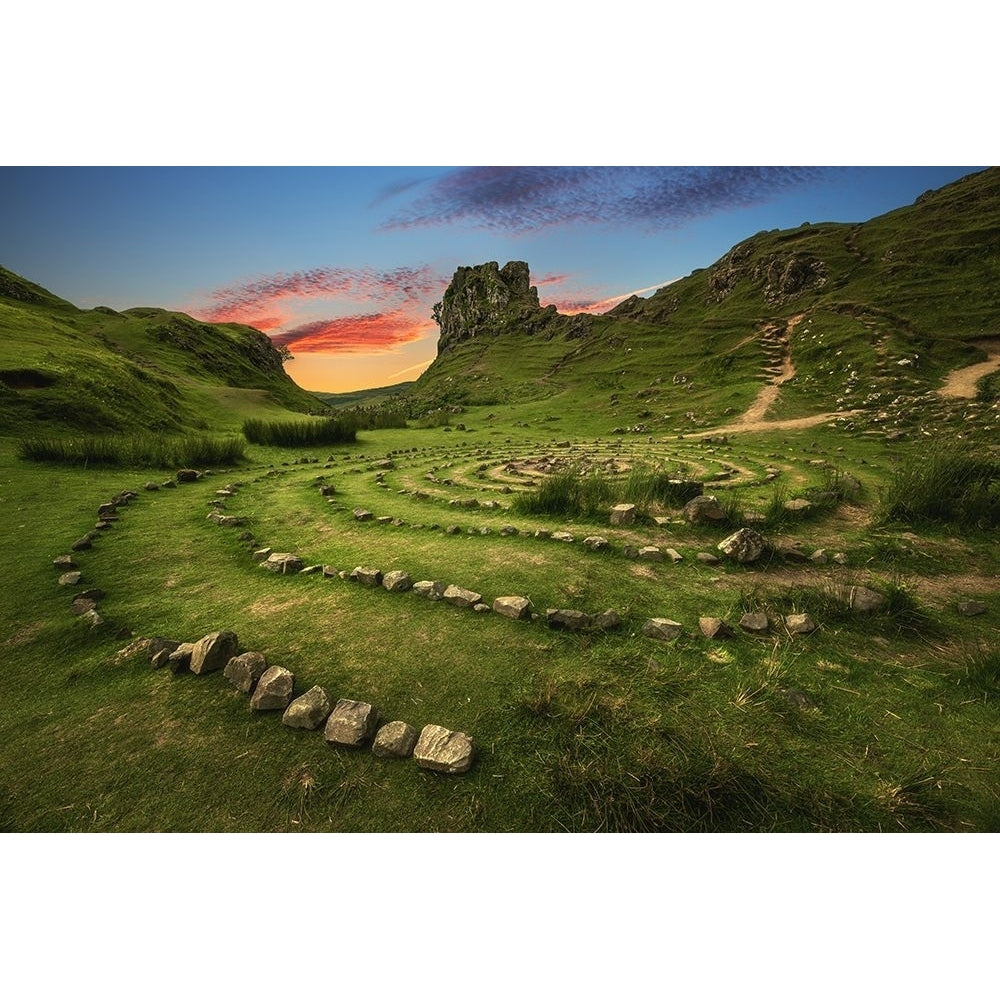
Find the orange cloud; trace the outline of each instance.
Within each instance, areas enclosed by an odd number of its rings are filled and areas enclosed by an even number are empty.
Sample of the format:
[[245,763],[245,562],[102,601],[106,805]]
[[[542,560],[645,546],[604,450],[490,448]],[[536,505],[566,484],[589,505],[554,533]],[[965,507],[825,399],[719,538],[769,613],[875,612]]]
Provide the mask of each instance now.
[[379,353],[391,351],[400,346],[420,339],[437,325],[430,320],[417,318],[398,311],[350,316],[306,323],[271,338],[277,346],[286,346],[295,353]]
[[597,301],[562,299],[564,300],[548,300],[543,305],[554,305],[559,313],[571,315],[580,313],[599,314],[606,312],[633,295],[643,295],[649,292],[657,290],[670,284],[678,279],[670,279],[668,281]]

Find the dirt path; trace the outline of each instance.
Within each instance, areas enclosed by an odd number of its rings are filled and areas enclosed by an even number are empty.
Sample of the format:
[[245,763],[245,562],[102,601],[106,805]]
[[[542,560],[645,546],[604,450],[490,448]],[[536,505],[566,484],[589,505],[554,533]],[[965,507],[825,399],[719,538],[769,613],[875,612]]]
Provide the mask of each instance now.
[[938,395],[948,398],[961,398],[974,399],[976,395],[976,384],[979,379],[1000,369],[1000,337],[975,341],[975,345],[987,352],[988,360],[951,372],[937,391]]

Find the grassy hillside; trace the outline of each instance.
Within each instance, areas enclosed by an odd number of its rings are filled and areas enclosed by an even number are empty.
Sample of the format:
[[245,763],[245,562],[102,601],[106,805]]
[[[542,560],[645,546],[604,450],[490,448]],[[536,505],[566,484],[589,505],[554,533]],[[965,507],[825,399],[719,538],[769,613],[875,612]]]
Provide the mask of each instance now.
[[641,423],[655,432],[716,423],[745,408],[782,359],[793,367],[778,412],[789,417],[836,410],[878,411],[894,398],[933,391],[949,369],[986,358],[975,340],[1000,335],[1000,169],[990,169],[922,197],[913,205],[860,224],[806,224],[796,230],[761,232],[738,245],[718,262],[664,288],[647,299],[631,298],[603,316],[560,317],[551,310],[531,310],[524,296],[495,310],[491,324],[476,312],[477,336],[462,340],[442,337],[443,350],[410,392],[416,411],[443,405],[486,405],[558,398],[561,412],[603,414],[605,432],[617,425]]
[[249,414],[320,411],[324,405],[299,387],[284,373],[280,357],[266,336],[244,325],[201,323],[186,315],[155,308],[136,308],[119,312],[103,307],[83,311],[0,267],[0,419],[7,428],[36,432],[43,427],[103,432],[142,428],[169,432],[196,429],[231,429]]

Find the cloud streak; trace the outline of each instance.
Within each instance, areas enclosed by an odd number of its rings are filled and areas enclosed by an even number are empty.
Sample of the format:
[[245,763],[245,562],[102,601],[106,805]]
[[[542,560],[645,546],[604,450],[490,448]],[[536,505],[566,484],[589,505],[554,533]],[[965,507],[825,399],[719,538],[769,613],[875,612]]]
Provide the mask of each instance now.
[[387,352],[420,339],[437,326],[431,320],[418,318],[399,310],[388,312],[356,315],[309,322],[272,336],[272,342],[277,346],[286,346],[296,354],[366,354]]
[[824,176],[824,168],[809,167],[472,167],[453,171],[440,178],[406,208],[400,209],[381,226],[385,230],[459,224],[521,236],[555,226],[580,225],[628,226],[650,231],[675,228],[695,219],[764,202],[783,191],[817,181]]
[[383,302],[397,305],[420,304],[443,291],[449,280],[426,265],[381,271],[367,267],[353,268],[331,266],[263,276],[214,290],[210,293],[206,307],[193,311],[199,318],[212,322],[242,322],[266,331],[288,323],[287,309],[281,308],[291,300],[332,299],[356,303]]

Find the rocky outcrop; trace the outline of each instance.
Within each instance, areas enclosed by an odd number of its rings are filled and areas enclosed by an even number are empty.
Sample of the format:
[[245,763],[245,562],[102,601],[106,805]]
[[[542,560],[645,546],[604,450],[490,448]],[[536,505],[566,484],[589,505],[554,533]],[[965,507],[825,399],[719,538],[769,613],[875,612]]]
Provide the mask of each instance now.
[[557,315],[554,307],[541,308],[536,287],[531,287],[528,263],[521,261],[510,261],[501,269],[496,261],[457,269],[440,303],[435,305],[432,315],[441,328],[438,353],[443,353],[463,341],[482,335],[496,335],[512,328],[524,333],[536,331]]

